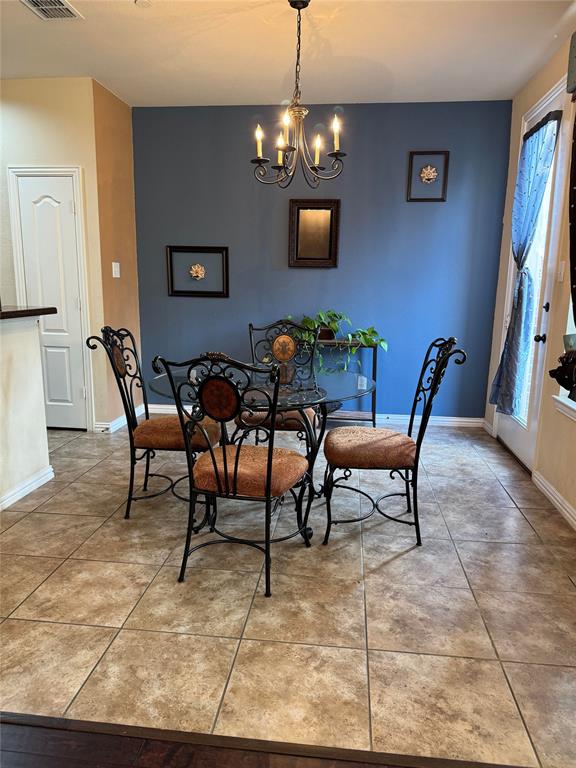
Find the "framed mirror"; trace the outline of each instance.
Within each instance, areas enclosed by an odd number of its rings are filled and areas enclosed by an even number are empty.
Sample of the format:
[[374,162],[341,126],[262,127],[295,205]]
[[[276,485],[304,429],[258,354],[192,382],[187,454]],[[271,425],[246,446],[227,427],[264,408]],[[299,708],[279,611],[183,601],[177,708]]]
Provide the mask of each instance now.
[[326,268],[337,267],[339,230],[340,200],[313,200],[291,199],[290,203],[289,216],[289,267]]

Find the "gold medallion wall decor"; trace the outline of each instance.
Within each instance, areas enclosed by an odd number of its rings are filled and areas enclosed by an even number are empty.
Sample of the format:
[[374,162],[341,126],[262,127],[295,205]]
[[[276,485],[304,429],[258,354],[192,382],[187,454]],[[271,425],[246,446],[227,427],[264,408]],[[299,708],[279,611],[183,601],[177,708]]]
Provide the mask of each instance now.
[[409,160],[406,202],[445,202],[447,198],[447,191],[449,156],[449,151],[443,150],[431,150],[427,151],[410,151]]
[[438,170],[434,167],[429,164],[421,168],[420,177],[423,183],[427,184],[431,184],[435,182],[438,177]]
[[168,286],[168,295],[173,296],[219,298],[229,298],[229,279],[228,248],[212,246],[167,246],[166,251]]
[[189,269],[189,273],[191,278],[198,281],[204,279],[206,276],[206,270],[203,264],[196,263],[196,264],[191,265]]

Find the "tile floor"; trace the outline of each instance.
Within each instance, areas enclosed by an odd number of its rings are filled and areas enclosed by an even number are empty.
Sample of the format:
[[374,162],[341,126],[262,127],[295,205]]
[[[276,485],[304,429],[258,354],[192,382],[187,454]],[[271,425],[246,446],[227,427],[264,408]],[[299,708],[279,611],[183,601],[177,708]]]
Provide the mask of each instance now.
[[[309,551],[296,539],[273,548],[273,598],[263,598],[261,554],[251,548],[223,546],[204,548],[191,557],[186,583],[177,585],[187,506],[170,495],[134,504],[132,520],[122,520],[127,468],[127,436],[49,431],[55,479],[0,514],[2,663],[0,705],[3,710],[365,750],[543,768],[576,768],[576,533],[540,494],[521,467],[482,430],[431,428],[423,454],[420,494],[424,547],[414,548],[413,529],[373,517],[361,525],[335,527],[329,546],[321,546],[324,512],[320,502],[313,507],[312,524],[316,532]],[[221,504],[221,527],[235,533],[260,534],[262,514],[258,506]],[[353,481],[378,494],[397,487],[385,473],[356,473]],[[157,470],[176,478],[185,472],[179,455],[166,453],[156,461]],[[336,513],[360,512],[360,498],[349,494],[335,497]],[[287,503],[275,522],[278,534],[290,530],[293,508]],[[401,514],[402,504],[396,499],[389,508]]]

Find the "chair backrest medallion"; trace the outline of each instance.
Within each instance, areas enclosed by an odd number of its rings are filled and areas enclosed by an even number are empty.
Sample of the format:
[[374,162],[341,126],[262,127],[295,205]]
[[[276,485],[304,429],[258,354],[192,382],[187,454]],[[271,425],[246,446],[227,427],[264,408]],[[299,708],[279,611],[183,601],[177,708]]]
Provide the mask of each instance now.
[[[278,365],[254,365],[235,360],[222,353],[206,353],[196,358],[183,362],[168,361],[159,355],[153,360],[153,369],[159,373],[165,371],[171,386],[185,440],[186,451],[190,472],[193,467],[195,457],[190,438],[195,431],[200,431],[210,447],[206,452],[211,458],[218,494],[223,496],[240,497],[237,491],[238,469],[242,454],[246,446],[252,444],[249,440],[252,432],[259,431],[259,443],[265,443],[268,450],[266,481],[266,494],[270,493],[275,430],[280,380]],[[202,420],[206,417],[216,422],[220,430],[220,445],[214,448]],[[245,419],[258,414],[258,423],[247,423]],[[228,429],[235,420],[234,432],[230,438]],[[268,426],[263,428],[259,421],[265,421]]]
[[268,325],[259,327],[249,324],[249,331],[253,363],[258,363],[267,365],[276,364],[280,367],[280,384],[289,384],[296,388],[306,389],[315,387],[314,372],[314,367],[316,348],[318,340],[319,328],[314,331],[285,318]]

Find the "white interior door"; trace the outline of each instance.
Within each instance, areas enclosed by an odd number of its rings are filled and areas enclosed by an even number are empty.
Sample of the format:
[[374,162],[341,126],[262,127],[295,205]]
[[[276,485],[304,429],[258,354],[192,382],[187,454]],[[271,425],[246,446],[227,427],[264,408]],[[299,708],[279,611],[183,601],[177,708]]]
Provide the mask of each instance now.
[[[549,308],[557,260],[556,256],[560,238],[561,216],[565,184],[568,172],[571,120],[570,102],[562,87],[561,91],[530,112],[524,122],[522,134],[540,121],[548,112],[558,109],[564,110],[554,161],[550,174],[538,219],[535,236],[527,256],[526,267],[530,270],[534,287],[534,309],[528,332],[533,341],[522,389],[521,407],[519,413],[513,416],[497,414],[497,435],[528,469],[532,469],[535,454],[542,385],[543,381]],[[509,286],[510,290],[509,309],[512,304],[512,293],[516,275],[516,269],[510,253]],[[510,315],[508,311],[507,326]]]
[[47,426],[52,427],[86,429],[87,425],[83,335],[82,331],[81,300],[75,215],[74,183],[72,176],[22,175],[17,177],[18,200],[26,298],[28,305],[57,307],[57,314],[41,316],[39,320]]

